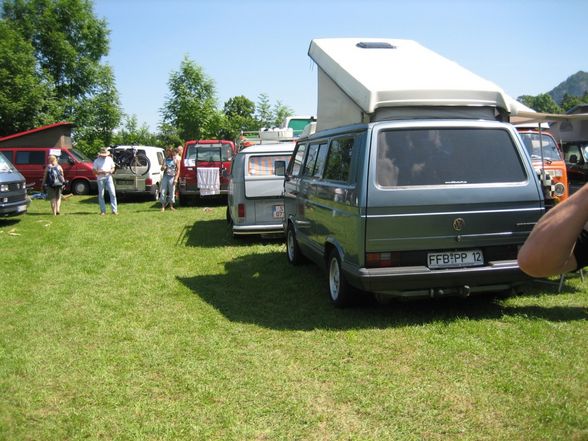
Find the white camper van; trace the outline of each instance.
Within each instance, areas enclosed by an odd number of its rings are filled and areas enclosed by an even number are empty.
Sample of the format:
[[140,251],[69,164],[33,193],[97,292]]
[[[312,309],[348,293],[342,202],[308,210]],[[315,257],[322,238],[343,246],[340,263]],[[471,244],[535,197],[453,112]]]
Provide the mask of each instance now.
[[274,236],[283,234],[283,215],[284,211],[283,196],[284,172],[289,159],[294,148],[294,142],[255,145],[242,150],[234,157],[229,184],[227,214],[227,220],[234,235],[251,235]]
[[517,266],[517,251],[544,210],[544,200],[538,179],[519,136],[508,121],[510,115],[517,112],[517,103],[494,84],[410,40],[345,38],[312,40],[308,54],[318,66],[318,97],[317,132],[298,141],[286,172],[284,194],[284,227],[287,237],[286,258],[295,265],[307,258],[327,269],[329,298],[338,306],[346,306],[358,292],[374,292],[376,296],[429,297],[510,290],[527,279]]

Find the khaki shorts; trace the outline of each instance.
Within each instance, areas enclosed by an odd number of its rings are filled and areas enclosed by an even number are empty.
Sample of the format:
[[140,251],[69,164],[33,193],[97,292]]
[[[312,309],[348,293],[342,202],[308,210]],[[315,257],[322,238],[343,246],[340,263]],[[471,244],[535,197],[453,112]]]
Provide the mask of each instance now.
[[61,197],[62,191],[62,187],[60,186],[58,187],[47,187],[47,199],[51,200],[58,199]]

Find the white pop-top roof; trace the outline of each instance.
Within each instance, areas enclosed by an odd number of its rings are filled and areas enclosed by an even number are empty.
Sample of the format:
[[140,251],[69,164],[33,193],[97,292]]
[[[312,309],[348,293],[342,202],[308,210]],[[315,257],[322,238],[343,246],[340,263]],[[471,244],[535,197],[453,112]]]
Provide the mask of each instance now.
[[[321,97],[321,75],[328,77],[364,113],[370,114],[383,107],[444,106],[485,106],[501,108],[511,113],[516,102],[495,84],[411,40],[364,38],[328,38],[311,40],[308,54],[319,66],[319,101]],[[319,124],[322,116],[317,114]],[[325,86],[332,90],[333,86]]]

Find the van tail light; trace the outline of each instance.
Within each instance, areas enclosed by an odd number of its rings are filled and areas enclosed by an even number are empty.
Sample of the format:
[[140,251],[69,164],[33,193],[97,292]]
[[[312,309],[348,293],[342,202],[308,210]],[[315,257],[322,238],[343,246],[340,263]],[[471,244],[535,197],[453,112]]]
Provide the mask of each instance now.
[[151,178],[147,178],[145,181],[145,185],[149,185],[149,186],[153,184],[153,180]]
[[245,206],[243,203],[239,203],[241,204],[238,204],[238,217],[241,218],[245,218]]
[[400,258],[400,252],[371,252],[366,254],[366,268],[374,268],[393,267],[398,265]]

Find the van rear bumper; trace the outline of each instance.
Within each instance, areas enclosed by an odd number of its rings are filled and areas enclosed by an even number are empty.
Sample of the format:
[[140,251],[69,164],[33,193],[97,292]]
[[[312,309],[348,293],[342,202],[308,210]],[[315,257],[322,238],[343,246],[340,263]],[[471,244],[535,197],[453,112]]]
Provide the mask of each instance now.
[[436,292],[441,293],[445,292],[466,293],[480,291],[494,291],[515,286],[530,280],[530,277],[521,271],[516,260],[490,261],[486,266],[476,267],[433,270],[423,266],[388,268],[360,268],[359,270],[351,268],[344,268],[346,276],[352,285],[369,292],[391,295],[406,296],[411,296],[410,291],[414,291],[414,295],[428,293],[432,295]]
[[234,235],[284,235],[284,228],[282,223],[277,224],[263,225],[234,225],[232,230]]

